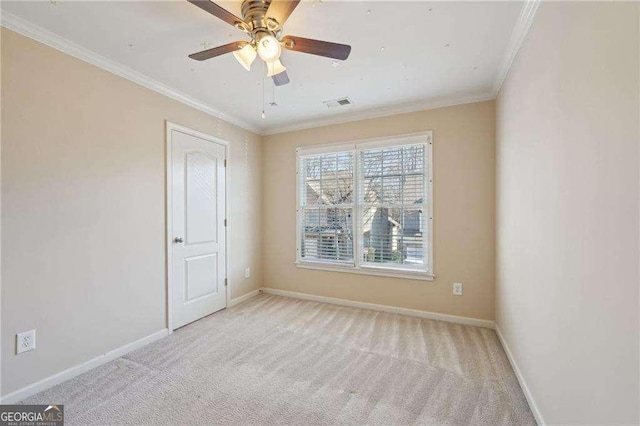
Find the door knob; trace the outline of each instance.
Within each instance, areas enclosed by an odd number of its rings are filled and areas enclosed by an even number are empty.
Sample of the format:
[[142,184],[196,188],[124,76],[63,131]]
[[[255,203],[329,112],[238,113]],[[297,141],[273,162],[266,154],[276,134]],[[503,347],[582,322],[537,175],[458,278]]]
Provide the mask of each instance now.
[[183,241],[184,241],[182,237],[175,237],[174,240],[175,243],[183,243]]

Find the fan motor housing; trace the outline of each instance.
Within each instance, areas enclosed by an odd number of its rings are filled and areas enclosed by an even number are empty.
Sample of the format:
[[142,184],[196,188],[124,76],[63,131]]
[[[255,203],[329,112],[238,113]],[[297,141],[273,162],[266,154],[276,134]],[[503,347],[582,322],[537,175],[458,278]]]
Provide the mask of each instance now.
[[271,2],[271,0],[243,0],[241,8],[243,20],[250,24],[254,33],[257,30],[273,32],[269,30],[265,16]]

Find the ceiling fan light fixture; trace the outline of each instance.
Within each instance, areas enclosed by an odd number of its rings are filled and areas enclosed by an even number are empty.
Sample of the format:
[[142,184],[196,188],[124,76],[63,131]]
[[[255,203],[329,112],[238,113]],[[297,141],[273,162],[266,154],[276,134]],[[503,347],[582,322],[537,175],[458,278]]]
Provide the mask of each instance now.
[[250,44],[246,44],[243,48],[237,51],[233,52],[233,54],[240,64],[248,71],[250,71],[251,64],[255,59],[257,55],[255,48]]
[[[302,0],[242,0],[241,10],[243,14],[239,17],[220,6],[213,0],[186,0],[192,4],[230,25],[247,33],[251,41],[238,41],[211,48],[188,55],[190,59],[201,61],[212,59],[233,52],[236,59],[248,72],[258,55],[267,65],[267,71],[275,86],[281,86],[290,83],[286,67],[279,61],[283,49],[344,61],[348,58],[351,51],[351,46],[342,44],[288,35],[283,37],[281,33],[282,27]],[[340,63],[334,61],[334,66],[338,67]]]
[[280,43],[274,36],[270,35],[265,35],[259,39],[257,43],[257,51],[262,60],[269,63],[279,60],[281,53],[281,47]]
[[285,71],[286,71],[286,67],[282,64],[280,60],[278,58],[278,60],[268,63],[267,64],[267,69],[268,71],[267,76],[270,77],[281,73]]

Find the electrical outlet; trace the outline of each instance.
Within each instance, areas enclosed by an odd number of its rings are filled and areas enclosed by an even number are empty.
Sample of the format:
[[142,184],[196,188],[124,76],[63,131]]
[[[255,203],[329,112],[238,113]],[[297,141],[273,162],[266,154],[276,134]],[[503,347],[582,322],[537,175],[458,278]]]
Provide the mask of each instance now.
[[245,278],[250,278],[251,274],[251,271],[249,267],[248,266],[245,270]]
[[27,351],[34,350],[36,347],[36,330],[32,330],[16,334],[16,353],[20,354]]
[[461,283],[453,283],[453,294],[457,296],[462,296],[463,294],[463,284]]

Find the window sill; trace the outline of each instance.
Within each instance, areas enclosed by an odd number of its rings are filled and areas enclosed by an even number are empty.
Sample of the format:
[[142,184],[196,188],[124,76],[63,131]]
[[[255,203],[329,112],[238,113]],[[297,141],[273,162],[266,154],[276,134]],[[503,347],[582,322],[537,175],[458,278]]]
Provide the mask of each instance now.
[[303,262],[299,261],[294,263],[298,268],[307,269],[335,272],[351,273],[386,277],[418,280],[423,281],[433,281],[436,275],[426,272],[403,270],[393,270],[389,268],[383,268],[372,266],[364,266],[357,268],[349,265],[345,265],[316,262]]

